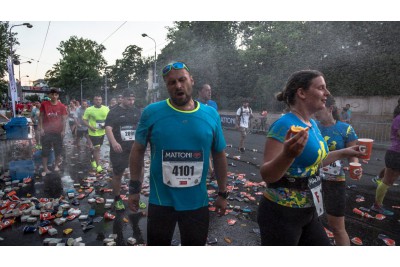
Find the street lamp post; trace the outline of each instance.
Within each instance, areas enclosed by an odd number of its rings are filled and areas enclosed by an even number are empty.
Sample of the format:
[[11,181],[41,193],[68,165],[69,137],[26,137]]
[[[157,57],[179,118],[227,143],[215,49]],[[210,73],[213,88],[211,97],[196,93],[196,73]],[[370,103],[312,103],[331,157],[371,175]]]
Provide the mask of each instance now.
[[131,81],[128,81],[128,91],[130,89],[129,86],[129,85]]
[[[31,63],[33,62],[29,61],[25,61],[27,62],[22,62],[18,64],[19,68],[19,78],[20,84],[21,82],[21,78],[20,69],[20,65],[26,63],[32,64]],[[22,84],[19,85],[23,86],[22,85]]]
[[22,96],[22,85],[21,78],[20,65],[23,64],[27,63],[31,64],[32,62],[28,60],[29,61],[21,62],[18,60],[13,60],[13,64],[18,65],[18,67],[19,79],[18,77],[19,83],[17,85],[17,95],[18,93],[21,98]]
[[10,56],[12,57],[13,52],[12,49],[12,28],[19,26],[26,26],[28,28],[32,28],[33,26],[29,23],[21,23],[23,24],[19,24],[11,26],[9,30],[9,36],[10,40],[9,38],[10,46],[9,44],[10,48]]
[[107,84],[107,68],[111,68],[113,66],[107,66],[106,65],[104,74],[105,76],[105,103],[106,107],[108,104],[107,99],[108,101],[107,96],[107,89],[108,91]]
[[155,45],[155,49],[154,64],[154,69],[153,76],[154,74],[153,83],[153,89],[157,88],[156,87],[157,82],[156,69],[156,55],[157,47],[156,42],[153,38],[149,36],[145,33],[144,34],[143,32],[142,37],[147,37],[153,40]]
[[87,78],[82,78],[84,79],[80,79],[80,86],[81,84],[80,91],[80,103],[82,103],[83,97],[82,83],[83,81],[89,79]]
[[26,76],[19,77],[19,83],[21,90],[20,88],[19,96],[20,100],[18,101],[23,101],[24,97],[22,96],[24,96],[22,90],[22,86],[21,88],[22,84],[22,80],[20,79],[25,78],[29,78],[29,75],[24,75]]

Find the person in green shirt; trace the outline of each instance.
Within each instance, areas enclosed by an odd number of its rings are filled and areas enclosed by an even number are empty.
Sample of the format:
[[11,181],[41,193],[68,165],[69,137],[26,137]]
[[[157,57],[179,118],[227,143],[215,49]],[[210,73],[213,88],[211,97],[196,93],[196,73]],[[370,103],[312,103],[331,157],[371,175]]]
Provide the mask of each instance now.
[[86,110],[83,116],[83,123],[88,127],[89,137],[93,145],[91,166],[99,173],[103,171],[102,165],[101,167],[100,163],[100,148],[103,143],[105,134],[105,121],[109,111],[109,107],[102,105],[102,97],[99,95],[95,95],[93,101],[94,105],[86,109]]

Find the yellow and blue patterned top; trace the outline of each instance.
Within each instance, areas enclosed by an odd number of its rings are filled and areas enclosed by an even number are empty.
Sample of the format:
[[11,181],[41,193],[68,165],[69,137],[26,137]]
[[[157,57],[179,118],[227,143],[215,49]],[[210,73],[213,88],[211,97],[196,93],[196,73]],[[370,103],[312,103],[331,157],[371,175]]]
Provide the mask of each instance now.
[[[327,143],[330,152],[331,151],[338,150],[347,147],[347,143],[357,140],[358,138],[352,126],[347,123],[342,122],[338,120],[334,125],[328,126],[324,126],[317,120],[317,125],[320,130],[322,135]],[[331,181],[345,181],[345,174],[343,168],[344,163],[341,159],[336,162],[334,162],[328,166],[322,168],[322,172],[324,172],[323,179]]]
[[[287,171],[285,175],[294,178],[299,177],[309,177],[317,174],[321,162],[326,158],[328,151],[328,147],[323,137],[314,120],[310,120],[312,126],[309,128],[309,137],[306,145],[303,151],[294,161]],[[263,195],[271,201],[284,206],[294,208],[305,208],[314,206],[313,199],[310,190],[303,190],[292,188],[267,188]],[[291,113],[287,113],[271,125],[271,126],[267,135],[268,138],[273,138],[283,143],[287,132],[292,125],[304,127],[308,127],[297,116]]]

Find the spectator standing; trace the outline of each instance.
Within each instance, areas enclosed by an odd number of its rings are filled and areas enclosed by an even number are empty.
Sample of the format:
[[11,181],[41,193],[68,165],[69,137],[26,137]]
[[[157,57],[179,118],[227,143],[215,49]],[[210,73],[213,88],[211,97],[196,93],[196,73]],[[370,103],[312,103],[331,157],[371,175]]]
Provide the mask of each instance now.
[[42,159],[43,169],[42,176],[46,176],[46,174],[50,173],[47,163],[48,163],[48,158],[51,148],[53,148],[55,153],[55,164],[54,171],[59,171],[62,159],[63,139],[65,135],[65,128],[67,116],[67,110],[65,106],[59,100],[59,92],[55,89],[51,89],[49,93],[50,101],[45,101],[41,104],[40,108],[39,123],[39,128],[41,136],[42,150]]
[[75,104],[75,100],[71,100],[69,105],[68,108],[68,122],[72,137],[74,138],[76,135],[76,127],[75,118],[76,110],[77,108]]
[[1,117],[7,121],[11,120],[6,116],[6,114],[7,110],[0,110],[0,117]]
[[[211,86],[208,84],[204,84],[198,91],[198,99],[197,99],[200,103],[210,106],[214,108],[218,111],[218,106],[216,102],[212,100],[211,101],[212,91]],[[215,174],[212,161],[212,156],[210,155],[209,165],[209,169],[208,171],[211,177],[214,178]]]
[[17,102],[16,107],[15,105],[16,113],[17,115],[21,115],[24,109],[24,104],[20,102]]
[[31,117],[34,129],[36,145],[39,149],[41,146],[40,137],[40,133],[38,129],[39,120],[40,112],[40,107],[41,105],[39,101],[35,101],[31,112]]
[[121,94],[120,93],[117,97],[117,104],[120,105],[121,104],[123,99],[123,95]]
[[26,110],[27,112],[31,112],[32,110],[32,104],[29,100],[26,104]]
[[249,131],[250,121],[253,116],[252,110],[249,106],[249,102],[248,100],[244,100],[242,106],[237,110],[236,115],[236,128],[240,130],[240,137],[239,148],[238,148],[241,153],[245,153],[245,149],[244,145],[245,139]]
[[267,129],[267,121],[268,111],[264,108],[260,114],[261,116],[261,129],[262,131],[266,131]]
[[343,107],[343,108],[340,115],[340,121],[344,122],[349,124],[350,123],[350,119],[347,107]]
[[226,188],[227,170],[227,164],[225,152],[226,143],[223,135],[220,117],[215,109],[195,101],[192,97],[194,81],[187,66],[181,62],[175,62],[167,65],[163,68],[162,75],[170,97],[166,100],[150,104],[143,111],[135,137],[135,141],[130,156],[130,170],[131,180],[129,186],[129,208],[135,213],[138,209],[143,176],[142,176],[146,146],[150,143],[151,153],[150,180],[150,190],[147,227],[147,239],[148,245],[170,245],[177,222],[179,228],[182,245],[205,245],[208,234],[209,221],[208,198],[206,180],[210,155],[212,153],[218,186],[218,196],[215,202],[216,210],[220,215],[224,214],[226,209],[228,193]]
[[111,97],[109,108],[110,110],[119,105],[117,102],[117,100],[114,96],[112,99]]
[[216,102],[212,100],[211,101],[212,91],[211,86],[208,84],[204,84],[198,91],[198,98],[197,100],[201,103],[210,106],[214,108],[218,111],[218,106]]
[[346,104],[346,107],[348,115],[348,123],[350,124],[351,123],[352,113],[351,107],[350,104]]
[[92,151],[93,147],[90,139],[88,133],[88,127],[84,124],[83,120],[83,116],[85,112],[88,107],[88,103],[87,100],[82,100],[82,103],[80,107],[76,110],[74,119],[75,119],[76,128],[75,143],[78,149],[80,149],[80,141],[84,136],[86,139],[87,147]]

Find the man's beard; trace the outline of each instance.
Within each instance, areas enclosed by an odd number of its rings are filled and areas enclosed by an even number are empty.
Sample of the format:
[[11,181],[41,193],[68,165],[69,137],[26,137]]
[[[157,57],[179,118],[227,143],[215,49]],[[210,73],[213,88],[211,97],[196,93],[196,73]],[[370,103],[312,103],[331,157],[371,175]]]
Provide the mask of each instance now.
[[175,104],[177,106],[185,106],[191,99],[190,97],[186,96],[186,97],[182,99],[178,99],[173,97],[170,98],[174,105]]

